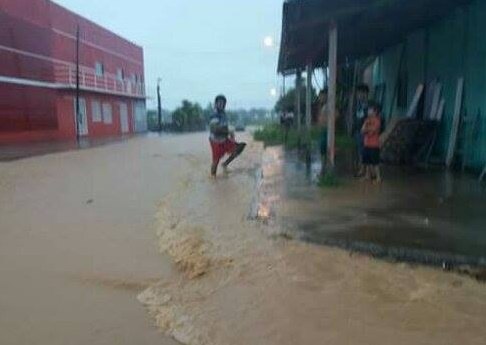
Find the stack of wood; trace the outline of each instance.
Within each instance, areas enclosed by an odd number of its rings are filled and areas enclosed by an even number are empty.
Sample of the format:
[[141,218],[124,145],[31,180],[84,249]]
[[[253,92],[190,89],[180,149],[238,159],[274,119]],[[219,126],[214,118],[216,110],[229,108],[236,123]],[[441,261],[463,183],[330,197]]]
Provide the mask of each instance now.
[[423,132],[424,121],[408,118],[398,118],[394,117],[391,121],[385,132],[381,138],[382,143],[381,156],[383,162],[394,164],[407,164],[411,162],[414,156],[413,150],[416,145],[417,132]]
[[441,97],[442,85],[437,82],[432,82],[427,87],[424,105],[424,115],[423,119],[417,119],[417,111],[421,100],[424,95],[424,85],[420,84],[417,89],[415,96],[409,108],[405,117],[392,117],[385,131],[380,137],[382,161],[387,163],[396,164],[409,164],[423,158],[427,163],[432,153],[432,149],[436,141],[438,125],[442,118],[445,102]]

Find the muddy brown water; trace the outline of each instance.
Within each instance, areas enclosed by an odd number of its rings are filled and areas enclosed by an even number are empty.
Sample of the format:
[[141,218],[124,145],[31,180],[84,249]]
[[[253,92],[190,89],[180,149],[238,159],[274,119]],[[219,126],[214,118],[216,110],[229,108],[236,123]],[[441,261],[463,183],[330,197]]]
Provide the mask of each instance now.
[[[322,212],[314,214],[307,209],[316,202],[307,185],[295,180],[287,181],[295,187],[297,198],[287,201],[285,194],[274,193],[282,184],[283,162],[275,151],[263,160],[276,159],[276,164],[261,164],[261,147],[251,142],[245,153],[230,170],[229,175],[221,175],[215,180],[209,180],[205,169],[207,162],[204,157],[197,154],[191,159],[194,169],[180,172],[180,184],[185,187],[177,194],[170,195],[159,204],[156,226],[160,249],[172,258],[180,275],[179,279],[162,279],[152,284],[138,297],[162,331],[185,344],[196,345],[219,345],[372,344],[485,344],[486,292],[484,285],[470,278],[428,267],[395,264],[342,250],[289,239],[293,225],[279,217],[283,210],[288,217],[322,216]],[[248,215],[256,190],[262,190],[267,198],[258,202],[259,218],[268,217],[266,222],[249,220]],[[347,200],[343,195],[328,201],[329,207],[334,208]],[[338,216],[344,222],[356,221],[355,213],[350,211]],[[263,179],[256,178],[258,172],[263,170]],[[273,204],[283,208],[272,210]]]
[[[307,185],[293,180],[295,197],[281,204],[283,194],[274,193],[281,185],[282,162],[264,167],[262,172],[273,179],[255,179],[261,167],[261,147],[253,142],[228,173],[213,181],[207,177],[209,153],[206,133],[167,138],[139,138],[118,144],[81,151],[69,152],[0,164],[0,344],[175,344],[170,337],[189,345],[387,344],[485,344],[486,292],[484,285],[467,278],[429,268],[392,264],[337,249],[284,239],[281,214],[299,220],[298,215],[320,215],[308,212],[316,202]],[[284,205],[267,224],[247,219],[257,189],[268,191],[267,206]],[[350,200],[338,194],[320,206],[336,207]],[[356,221],[355,213],[346,211],[338,218],[348,224]],[[262,216],[273,214],[270,208],[260,212]]]
[[41,345],[90,344],[144,344],[175,345],[174,341],[160,333],[135,297],[154,281],[172,273],[170,261],[158,252],[153,225],[157,204],[163,196],[174,191],[179,172],[191,168],[190,161],[180,156],[199,146],[205,136],[181,136],[177,137],[143,137],[91,149],[52,154],[0,164],[0,344],[11,345],[37,344]]

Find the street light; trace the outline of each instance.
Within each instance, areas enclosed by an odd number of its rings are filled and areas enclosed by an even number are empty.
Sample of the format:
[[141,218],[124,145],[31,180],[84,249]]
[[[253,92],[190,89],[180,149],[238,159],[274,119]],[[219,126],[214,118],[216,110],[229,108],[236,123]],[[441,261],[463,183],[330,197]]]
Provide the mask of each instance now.
[[264,46],[268,48],[272,48],[275,44],[274,40],[272,36],[266,36],[263,40],[263,42]]
[[277,95],[277,89],[275,88],[271,88],[270,90],[270,94],[272,97],[276,97]]
[[162,130],[162,112],[161,99],[160,88],[160,84],[162,80],[163,79],[159,78],[157,80],[157,93],[158,111],[158,131],[161,132]]

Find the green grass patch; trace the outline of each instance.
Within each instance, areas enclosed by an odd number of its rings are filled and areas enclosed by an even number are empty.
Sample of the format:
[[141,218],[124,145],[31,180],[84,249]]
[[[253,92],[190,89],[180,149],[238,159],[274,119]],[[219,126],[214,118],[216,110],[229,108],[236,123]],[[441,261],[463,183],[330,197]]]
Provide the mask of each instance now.
[[263,142],[265,146],[275,146],[280,145],[284,143],[284,132],[280,125],[276,124],[268,124],[256,130],[253,134],[255,140],[258,141]]
[[[284,145],[288,149],[294,149],[298,147],[299,139],[298,131],[294,128],[292,128],[288,131],[287,138],[287,142],[285,142],[285,130],[280,124],[272,123],[273,124],[268,124],[256,130],[253,134],[255,140],[258,141],[263,142],[265,146],[273,146]],[[336,147],[339,149],[345,149],[352,148],[354,144],[353,139],[343,134],[337,133],[336,136]],[[321,133],[321,129],[315,126],[311,128],[310,135],[311,141],[318,147]],[[302,142],[305,140],[302,137]]]
[[333,173],[327,172],[327,173],[319,177],[318,186],[321,188],[333,188],[341,186],[344,182]]
[[354,147],[355,143],[353,139],[353,138],[343,134],[337,134],[336,137],[336,147],[339,149],[350,149]]

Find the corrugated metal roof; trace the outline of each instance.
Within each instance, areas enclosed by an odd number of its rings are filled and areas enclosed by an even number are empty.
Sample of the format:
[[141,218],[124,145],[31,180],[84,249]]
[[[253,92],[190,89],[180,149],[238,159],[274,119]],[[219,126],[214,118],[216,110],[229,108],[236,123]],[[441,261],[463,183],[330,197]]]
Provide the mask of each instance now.
[[328,37],[328,28],[331,21],[335,19],[339,28],[338,58],[341,63],[346,59],[353,59],[371,55],[379,52],[385,48],[401,41],[405,35],[413,31],[426,26],[450,13],[456,7],[470,3],[472,0],[293,0],[284,2],[283,9],[283,23],[281,45],[278,69],[279,73],[289,73],[304,67],[309,61],[314,66],[322,66],[327,59]]

